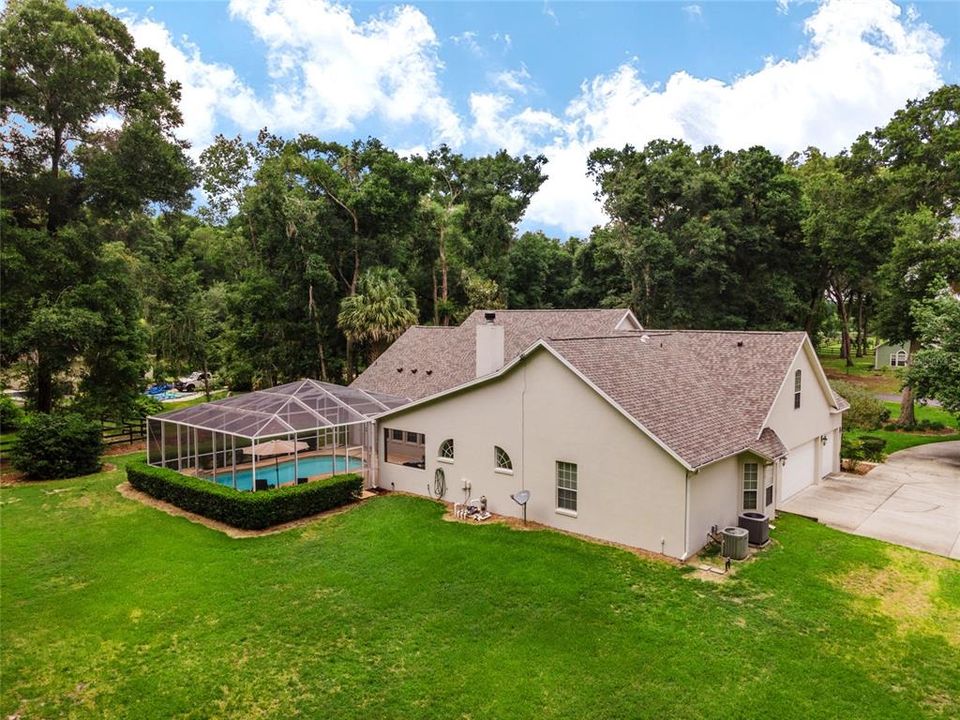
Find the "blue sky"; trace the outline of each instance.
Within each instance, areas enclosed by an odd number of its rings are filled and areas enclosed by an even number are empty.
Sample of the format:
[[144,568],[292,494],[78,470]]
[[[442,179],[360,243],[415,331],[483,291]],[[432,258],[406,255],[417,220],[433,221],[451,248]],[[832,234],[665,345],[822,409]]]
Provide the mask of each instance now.
[[127,21],[139,43],[154,46],[167,63],[169,75],[184,82],[184,134],[198,152],[219,132],[252,136],[262,124],[285,136],[305,132],[340,141],[374,134],[405,153],[421,152],[443,141],[470,155],[506,147],[510,152],[546,153],[550,178],[532,205],[524,226],[540,227],[558,235],[583,234],[603,220],[584,175],[586,155],[598,145],[642,144],[657,136],[682,137],[696,146],[712,142],[731,149],[761,143],[782,154],[814,144],[835,153],[865,130],[885,122],[905,101],[960,78],[960,52],[955,41],[960,27],[960,5],[952,2],[895,3],[890,0],[803,2],[641,2],[626,3],[496,2],[353,3],[348,6],[322,0],[232,0],[225,2],[112,3],[109,7]]

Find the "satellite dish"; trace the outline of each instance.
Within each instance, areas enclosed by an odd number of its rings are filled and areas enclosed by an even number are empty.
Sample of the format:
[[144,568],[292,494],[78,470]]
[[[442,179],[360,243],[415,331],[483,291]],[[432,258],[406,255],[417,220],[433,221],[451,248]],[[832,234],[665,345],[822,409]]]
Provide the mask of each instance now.
[[526,524],[526,506],[530,498],[530,491],[526,489],[523,489],[514,494],[510,495],[513,500],[523,508],[523,520],[525,526]]
[[530,490],[522,490],[510,496],[515,502],[524,507],[528,501],[530,497]]

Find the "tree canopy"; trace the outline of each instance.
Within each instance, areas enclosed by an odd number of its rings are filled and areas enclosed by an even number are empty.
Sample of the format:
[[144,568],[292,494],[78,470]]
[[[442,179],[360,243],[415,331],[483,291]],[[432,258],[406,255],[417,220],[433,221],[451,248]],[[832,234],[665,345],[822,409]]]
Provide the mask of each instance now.
[[83,412],[121,414],[143,387],[148,366],[158,379],[194,369],[212,369],[236,389],[270,385],[305,376],[348,381],[411,323],[455,324],[476,308],[630,306],[646,327],[721,329],[806,329],[815,340],[836,324],[846,357],[865,353],[871,332],[919,349],[907,379],[904,409],[912,408],[912,390],[952,397],[937,379],[949,375],[953,310],[942,294],[959,281],[960,87],[950,84],[907,104],[884,126],[867,131],[837,156],[803,147],[784,160],[761,146],[732,150],[663,137],[640,147],[596,148],[584,168],[609,219],[582,238],[555,238],[524,225],[524,214],[547,177],[547,158],[499,151],[471,157],[443,144],[421,156],[405,157],[376,137],[337,142],[307,134],[284,139],[265,128],[254,138],[220,136],[193,161],[178,137],[180,86],[168,80],[157,52],[137,45],[123,23],[106,10],[69,6],[61,0],[10,0],[0,17],[2,145],[0,363],[27,376],[32,406],[47,412],[68,396]]

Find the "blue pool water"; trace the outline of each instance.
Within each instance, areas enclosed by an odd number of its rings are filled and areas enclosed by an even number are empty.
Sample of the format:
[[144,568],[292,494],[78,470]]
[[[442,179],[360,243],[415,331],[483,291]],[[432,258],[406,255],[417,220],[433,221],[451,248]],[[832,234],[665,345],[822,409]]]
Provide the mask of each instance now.
[[[257,478],[266,481],[271,485],[295,482],[297,475],[303,477],[356,470],[362,468],[362,463],[358,458],[337,456],[335,465],[332,456],[314,456],[299,460],[296,475],[294,460],[288,460],[277,463],[269,460],[258,461],[256,471]],[[246,468],[236,472],[236,486],[238,490],[252,490],[252,469]],[[218,483],[229,486],[233,486],[233,477],[231,472],[218,472],[215,479]]]

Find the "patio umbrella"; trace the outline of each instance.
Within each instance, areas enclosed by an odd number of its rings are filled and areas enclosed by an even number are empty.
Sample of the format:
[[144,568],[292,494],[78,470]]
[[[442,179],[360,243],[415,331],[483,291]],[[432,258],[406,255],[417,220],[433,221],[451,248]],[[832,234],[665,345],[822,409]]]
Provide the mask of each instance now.
[[304,450],[308,448],[308,443],[301,441],[277,440],[273,440],[243,448],[244,455],[253,455],[257,458],[290,454]]

